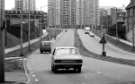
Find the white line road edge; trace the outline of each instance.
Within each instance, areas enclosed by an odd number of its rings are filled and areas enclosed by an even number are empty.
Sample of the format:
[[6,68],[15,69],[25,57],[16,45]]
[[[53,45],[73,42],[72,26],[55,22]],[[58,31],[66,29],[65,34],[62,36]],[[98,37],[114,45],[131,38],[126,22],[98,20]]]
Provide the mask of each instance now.
[[32,80],[32,78],[34,78],[34,82],[39,82],[39,80],[34,72],[33,72],[29,70],[28,71],[27,62],[27,58],[24,58],[23,61],[23,65],[26,78],[27,79],[26,84],[31,84]]

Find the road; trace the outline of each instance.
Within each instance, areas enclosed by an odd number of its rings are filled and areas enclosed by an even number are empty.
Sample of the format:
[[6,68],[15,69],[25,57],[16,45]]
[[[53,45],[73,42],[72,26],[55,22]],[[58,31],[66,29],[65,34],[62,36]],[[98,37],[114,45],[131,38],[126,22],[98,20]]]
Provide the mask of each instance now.
[[[30,55],[29,56],[27,59],[26,64],[28,71],[29,69],[29,74],[28,74],[31,80],[29,84],[131,84],[135,83],[134,79],[135,77],[135,68],[130,66],[122,65],[109,62],[107,62],[99,60],[94,59],[87,57],[84,56],[83,59],[84,59],[84,63],[82,69],[82,73],[71,73],[73,72],[65,73],[56,73],[56,74],[51,72],[51,55],[40,54],[39,49],[38,49]],[[56,46],[73,46],[74,44],[74,31],[70,30],[67,31],[69,32],[65,32],[59,39],[60,40],[56,40]]]
[[[102,45],[99,43],[100,39],[99,38],[95,36],[94,38],[89,36],[88,34],[84,34],[84,30],[78,30],[78,33],[82,42],[86,49],[87,49],[92,52],[100,55],[102,52]],[[119,58],[127,59],[131,60],[135,60],[135,54],[131,53],[127,51],[125,51],[117,47],[116,47],[108,42],[106,45],[106,51],[108,56]]]

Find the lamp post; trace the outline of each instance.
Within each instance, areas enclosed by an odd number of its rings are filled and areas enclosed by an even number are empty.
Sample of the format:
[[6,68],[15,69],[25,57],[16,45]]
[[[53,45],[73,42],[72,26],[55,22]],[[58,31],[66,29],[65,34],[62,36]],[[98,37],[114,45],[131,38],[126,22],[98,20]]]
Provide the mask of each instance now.
[[5,81],[5,76],[4,72],[5,74],[4,69],[4,54],[5,56],[4,49],[4,43],[5,45],[4,40],[4,25],[5,27],[4,22],[4,0],[0,0],[0,83],[4,83]]
[[135,9],[135,8],[132,9],[133,13],[132,18],[133,16],[132,21],[133,19],[132,24],[133,24],[132,37],[132,45],[134,51],[135,49],[135,36],[134,38],[135,34],[134,26],[135,28],[134,21]]
[[[5,56],[4,49],[4,31],[2,27],[3,23],[2,24],[1,26],[0,24],[0,83],[6,82],[5,81],[4,68],[4,54]],[[1,18],[1,17],[0,16],[0,18]]]
[[30,43],[31,37],[31,20],[30,7],[30,0],[29,1],[29,5],[28,3],[29,7],[28,5],[29,9],[28,7],[29,14],[27,15],[29,15],[28,20],[29,24],[28,22],[28,50],[31,51],[31,47]]
[[106,40],[105,39],[105,35],[104,33],[102,38],[103,40],[103,44],[102,48],[103,52],[102,50],[102,56],[106,56],[105,46]]
[[118,32],[118,25],[116,20],[116,39],[118,40],[119,39]]
[[23,49],[23,24],[26,22],[21,22],[21,26],[20,33],[21,31],[20,35],[21,39],[20,37],[20,45],[21,49],[20,52],[20,56],[24,56]]
[[106,56],[105,45],[107,43],[105,37],[105,30],[103,29],[103,25],[102,28],[103,35],[99,43],[102,44],[102,56]]
[[135,29],[134,31],[135,27],[134,29],[135,25],[134,24],[132,32],[132,36],[133,46],[133,50],[135,50],[135,36],[134,38],[135,34]]

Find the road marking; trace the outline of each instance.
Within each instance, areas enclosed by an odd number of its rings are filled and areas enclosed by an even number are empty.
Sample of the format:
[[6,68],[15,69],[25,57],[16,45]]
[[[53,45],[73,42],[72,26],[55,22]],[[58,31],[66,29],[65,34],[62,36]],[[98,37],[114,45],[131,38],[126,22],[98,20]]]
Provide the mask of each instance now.
[[36,74],[32,74],[32,78],[33,77],[35,82],[39,82],[39,80],[36,76]]
[[37,76],[35,74],[31,74],[33,75],[31,76],[35,78]]
[[102,74],[102,72],[97,72],[97,74]]
[[35,77],[35,82],[39,82],[40,81],[36,78]]

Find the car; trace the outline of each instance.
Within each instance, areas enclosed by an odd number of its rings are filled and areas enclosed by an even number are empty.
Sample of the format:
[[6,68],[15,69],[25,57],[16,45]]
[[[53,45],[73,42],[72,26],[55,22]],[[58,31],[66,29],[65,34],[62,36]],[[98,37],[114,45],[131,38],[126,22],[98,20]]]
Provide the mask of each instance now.
[[51,45],[51,41],[41,41],[40,46],[40,52],[41,54],[45,52],[46,53],[51,53],[52,52]]
[[95,37],[94,33],[90,32],[89,31],[89,36],[94,37]]
[[74,47],[57,47],[53,50],[52,57],[51,68],[52,72],[55,72],[59,69],[64,69],[68,70],[73,69],[75,71],[80,73],[81,71],[81,69],[83,61],[82,56],[80,54],[78,49]]
[[87,31],[85,31],[85,34],[89,34],[89,32]]
[[91,27],[85,27],[84,30],[85,30],[85,34],[89,34],[90,28]]

